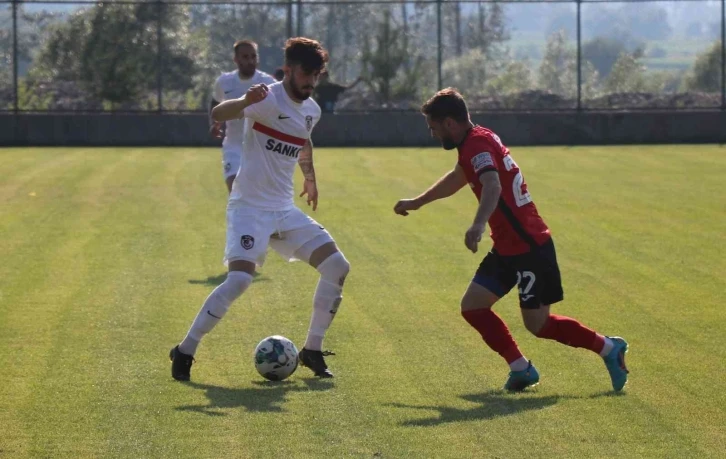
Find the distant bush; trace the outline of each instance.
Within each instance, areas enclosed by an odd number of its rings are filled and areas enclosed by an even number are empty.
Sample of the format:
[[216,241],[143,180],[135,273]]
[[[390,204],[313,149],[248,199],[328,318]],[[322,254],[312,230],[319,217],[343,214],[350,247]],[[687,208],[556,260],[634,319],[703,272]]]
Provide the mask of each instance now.
[[717,41],[706,51],[698,56],[692,69],[690,75],[686,78],[685,87],[689,90],[716,92],[721,90],[721,56],[722,50],[720,41]]

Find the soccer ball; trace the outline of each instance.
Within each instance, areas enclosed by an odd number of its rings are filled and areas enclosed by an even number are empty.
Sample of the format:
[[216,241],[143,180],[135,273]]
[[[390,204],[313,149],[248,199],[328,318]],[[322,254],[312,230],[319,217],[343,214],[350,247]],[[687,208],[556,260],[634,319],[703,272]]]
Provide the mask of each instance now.
[[265,378],[269,380],[276,381],[284,380],[295,372],[298,365],[298,351],[293,342],[282,336],[274,335],[266,338],[259,342],[254,351],[254,361],[257,371]]

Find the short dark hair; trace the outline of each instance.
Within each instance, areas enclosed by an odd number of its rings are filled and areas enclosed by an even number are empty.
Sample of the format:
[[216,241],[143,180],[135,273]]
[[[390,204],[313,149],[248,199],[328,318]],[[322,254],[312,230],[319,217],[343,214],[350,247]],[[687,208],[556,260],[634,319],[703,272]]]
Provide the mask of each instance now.
[[237,40],[234,44],[233,48],[234,50],[235,55],[241,46],[250,46],[254,48],[256,50],[258,49],[258,45],[255,41],[248,39],[244,39],[240,40]]
[[429,115],[434,121],[440,121],[445,118],[449,117],[458,122],[465,122],[469,120],[469,115],[467,106],[463,97],[455,88],[449,87],[439,91],[426,102],[422,105],[421,110],[422,114]]
[[276,68],[273,75],[278,81],[283,79],[285,75],[284,69],[280,67]]
[[328,52],[324,48],[318,41],[302,37],[297,37],[288,39],[285,44],[284,50],[285,56],[285,63],[288,65],[301,65],[304,71],[310,73],[318,71],[322,72],[325,68],[329,58]]

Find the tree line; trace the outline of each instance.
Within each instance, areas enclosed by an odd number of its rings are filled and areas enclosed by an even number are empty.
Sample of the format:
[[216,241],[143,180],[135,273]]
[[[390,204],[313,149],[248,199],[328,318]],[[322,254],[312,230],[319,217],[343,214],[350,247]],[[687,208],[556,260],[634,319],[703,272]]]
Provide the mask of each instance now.
[[[260,43],[261,67],[270,71],[282,62],[281,46],[291,27],[287,4],[241,5],[174,5],[153,3],[127,4],[102,3],[67,14],[42,12],[26,13],[20,5],[21,31],[18,37],[20,80],[18,91],[20,108],[155,109],[158,87],[163,88],[164,109],[204,109],[213,82],[220,71],[233,69],[231,45],[237,38],[252,37]],[[361,76],[364,84],[355,89],[382,107],[412,108],[438,87],[437,6],[430,4],[307,4],[299,25],[304,35],[322,40],[331,53],[331,73],[334,79],[346,82]],[[577,55],[571,31],[554,23],[538,60],[516,57],[510,48],[513,31],[502,3],[464,4],[449,1],[441,6],[443,84],[455,86],[470,96],[491,96],[539,90],[570,99],[577,93]],[[582,94],[588,98],[610,93],[681,91],[719,92],[721,88],[721,44],[717,41],[697,57],[693,66],[685,73],[649,71],[643,63],[648,51],[641,41],[624,31],[620,38],[604,33],[582,43]],[[12,84],[12,38],[9,27],[0,29],[0,104],[11,105],[7,96]],[[649,9],[641,22],[651,24],[643,30],[659,39],[653,25],[664,18]],[[664,34],[672,32],[665,23],[661,22]]]

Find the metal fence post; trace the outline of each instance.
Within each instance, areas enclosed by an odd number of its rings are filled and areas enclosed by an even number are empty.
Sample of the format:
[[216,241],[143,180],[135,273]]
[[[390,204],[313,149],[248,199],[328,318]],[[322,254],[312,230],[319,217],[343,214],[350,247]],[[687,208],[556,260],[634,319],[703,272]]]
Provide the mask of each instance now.
[[299,37],[303,36],[304,31],[304,27],[302,9],[302,0],[297,0],[297,36]]
[[19,0],[12,0],[12,19],[13,41],[12,57],[13,63],[13,93],[14,101],[13,106],[14,114],[17,115],[19,110],[18,92],[18,74],[19,70],[18,63],[18,34],[17,13]]
[[443,89],[442,66],[442,49],[443,45],[442,40],[442,0],[437,0],[437,54],[438,80],[437,85],[439,90]]
[[157,0],[157,112],[163,111],[162,90],[163,81],[162,76],[163,72],[162,51],[162,24],[163,4],[163,0]]
[[288,0],[287,5],[287,38],[289,38],[293,36],[293,21],[292,17],[293,13],[293,0]]
[[721,0],[721,111],[726,110],[726,0]]
[[581,22],[581,8],[582,0],[576,0],[577,7],[576,22],[576,27],[577,41],[576,45],[577,49],[577,111],[582,111],[582,55]]

